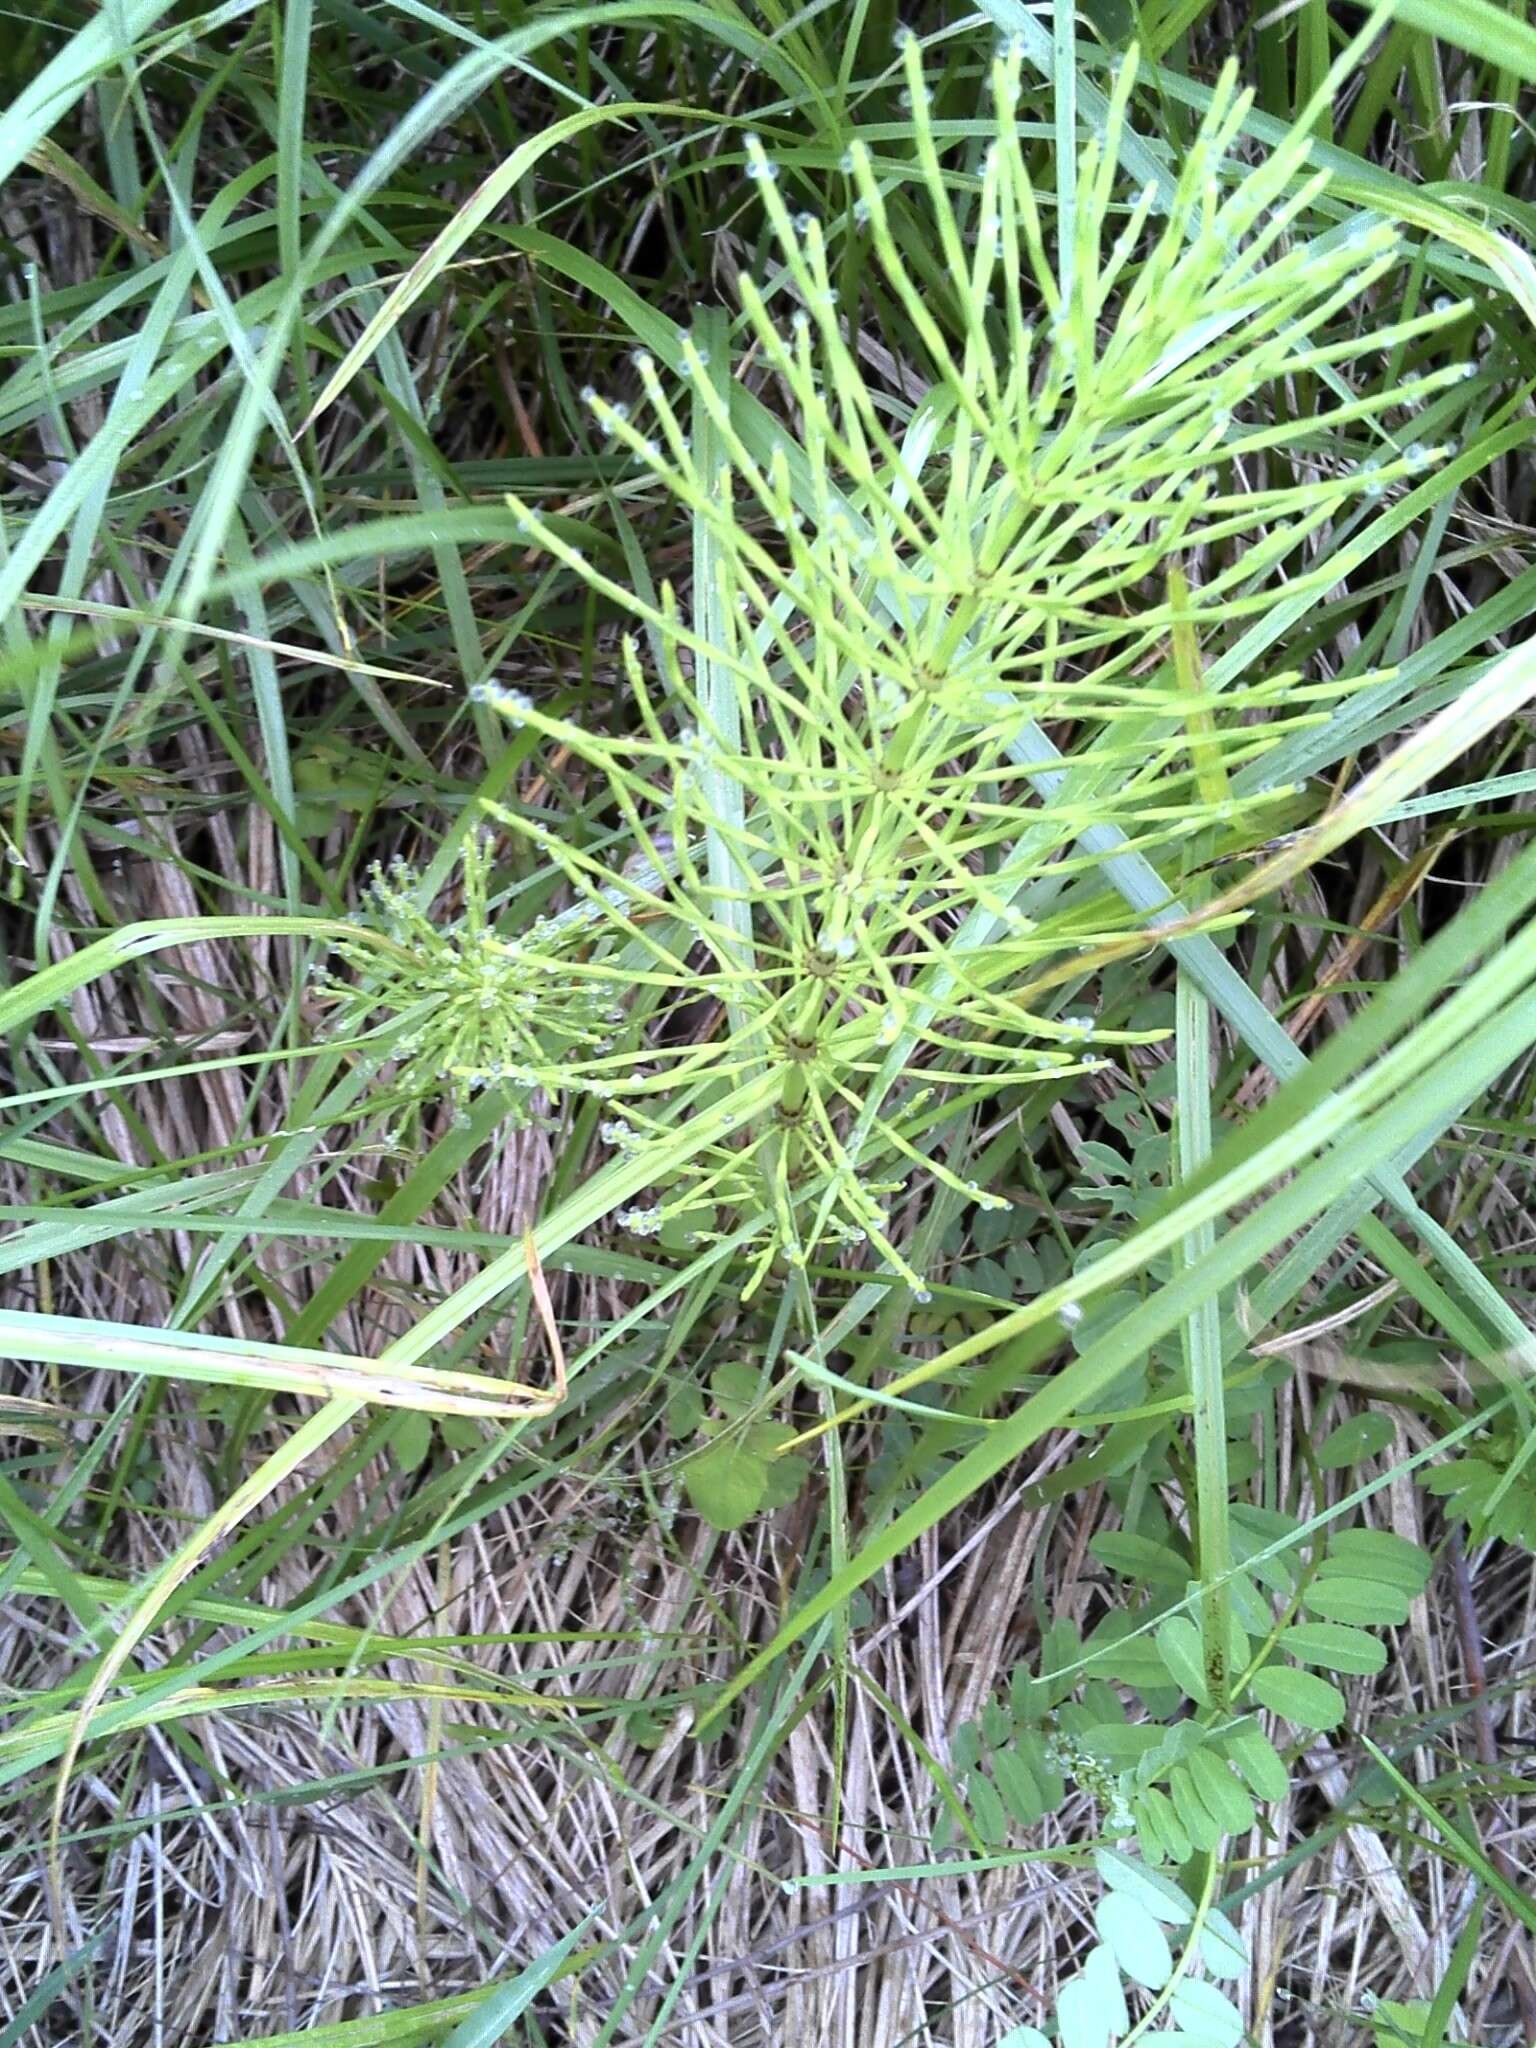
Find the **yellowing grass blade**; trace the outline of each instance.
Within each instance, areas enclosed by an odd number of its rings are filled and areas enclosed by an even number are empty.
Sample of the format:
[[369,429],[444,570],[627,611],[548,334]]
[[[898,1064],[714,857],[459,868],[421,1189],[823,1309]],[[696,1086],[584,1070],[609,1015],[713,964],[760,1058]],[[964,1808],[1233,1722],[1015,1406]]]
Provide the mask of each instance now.
[[552,1404],[546,1394],[521,1384],[474,1373],[438,1371],[419,1365],[391,1365],[352,1355],[175,1331],[153,1331],[126,1324],[19,1311],[0,1311],[0,1353],[13,1359],[139,1373],[187,1382],[258,1389],[434,1413],[516,1421]]

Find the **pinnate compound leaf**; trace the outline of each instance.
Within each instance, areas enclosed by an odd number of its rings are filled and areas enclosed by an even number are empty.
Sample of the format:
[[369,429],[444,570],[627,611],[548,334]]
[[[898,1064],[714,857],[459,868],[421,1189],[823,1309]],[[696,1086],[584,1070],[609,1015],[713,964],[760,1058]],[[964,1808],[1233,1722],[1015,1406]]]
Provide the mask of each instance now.
[[1333,1729],[1343,1720],[1346,1708],[1344,1697],[1337,1687],[1311,1673],[1284,1665],[1269,1665],[1260,1670],[1251,1681],[1251,1689],[1255,1697],[1265,1706],[1301,1727],[1322,1731]]
[[1323,1621],[1291,1625],[1280,1633],[1278,1647],[1302,1663],[1347,1675],[1375,1675],[1386,1666],[1386,1648],[1382,1642],[1362,1629]]
[[997,2044],[997,2048],[1052,2048],[1048,2038],[1041,2030],[1029,2025],[1021,2025],[1010,2030]]
[[1528,1550],[1536,1550],[1536,1491],[1527,1472],[1520,1472],[1511,1482],[1509,1462],[1470,1456],[1456,1459],[1426,1475],[1424,1482],[1430,1492],[1447,1501],[1447,1512],[1466,1522],[1476,1533],[1477,1540],[1497,1539]]
[[1134,1982],[1154,1991],[1163,1987],[1172,1971],[1172,1955],[1169,1943],[1159,1923],[1137,1898],[1126,1892],[1110,1892],[1098,1901],[1093,1914],[1101,1940],[1110,1948],[1122,1972]]

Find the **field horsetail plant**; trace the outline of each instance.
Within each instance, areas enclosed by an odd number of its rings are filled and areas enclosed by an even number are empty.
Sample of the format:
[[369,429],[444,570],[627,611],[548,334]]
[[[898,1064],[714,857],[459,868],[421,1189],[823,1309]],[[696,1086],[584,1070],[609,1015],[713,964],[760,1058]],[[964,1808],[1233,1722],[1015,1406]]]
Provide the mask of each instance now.
[[[921,1297],[926,1285],[890,1232],[890,1202],[916,1171],[985,1207],[1000,1198],[954,1177],[928,1144],[947,1105],[1095,1068],[1109,1048],[1157,1035],[1106,1030],[1060,995],[1060,968],[1126,928],[1108,902],[1053,916],[1052,899],[1089,858],[1073,848],[1087,823],[1111,824],[1164,875],[1171,902],[1198,861],[1260,848],[1293,790],[1232,785],[1350,683],[1202,672],[1202,630],[1324,592],[1336,572],[1307,566],[1308,535],[1443,457],[1412,422],[1464,369],[1383,381],[1385,357],[1456,316],[1452,305],[1347,341],[1321,340],[1337,313],[1402,261],[1397,235],[1385,224],[1308,240],[1294,232],[1318,194],[1299,138],[1233,184],[1225,171],[1250,103],[1228,72],[1169,192],[1120,193],[1120,143],[1136,66],[1122,62],[1103,131],[1082,153],[1071,242],[1049,247],[1015,122],[1022,52],[1010,46],[992,64],[992,138],[964,174],[943,166],[915,38],[904,49],[918,178],[948,287],[943,308],[925,301],[892,238],[872,152],[855,140],[845,162],[854,200],[838,220],[791,212],[772,158],[750,136],[746,169],[770,222],[778,262],[772,288],[741,278],[747,344],[771,367],[785,400],[785,424],[754,432],[733,407],[731,365],[688,338],[672,389],[648,353],[633,358],[640,405],[584,394],[605,435],[687,512],[696,537],[693,603],[615,583],[524,499],[511,500],[528,538],[630,612],[642,629],[622,646],[640,734],[607,734],[539,708],[524,692],[479,685],[480,701],[586,763],[609,793],[635,851],[609,866],[534,817],[497,806],[495,818],[563,871],[579,907],[504,942],[486,924],[484,855],[470,848],[463,926],[439,936],[397,881],[376,883],[382,909],[417,929],[416,966],[387,971],[362,958],[345,1013],[390,1012],[405,1086],[598,1096],[609,1141],[633,1154],[659,1146],[654,1196],[617,1219],[641,1236],[684,1218],[695,1241],[744,1230],[761,1245],[750,1293],[777,1254],[798,1269],[825,1247],[862,1243]],[[868,381],[836,287],[835,236],[861,236],[928,349],[931,386],[904,422]],[[1363,452],[1355,465],[1318,461],[1319,421],[1254,413],[1254,400],[1308,380]],[[686,1146],[689,1114],[751,1084],[762,1110],[750,1127]],[[1066,772],[1035,741],[1046,725],[1075,735]],[[683,1005],[714,1006],[703,1038],[668,1028]]]

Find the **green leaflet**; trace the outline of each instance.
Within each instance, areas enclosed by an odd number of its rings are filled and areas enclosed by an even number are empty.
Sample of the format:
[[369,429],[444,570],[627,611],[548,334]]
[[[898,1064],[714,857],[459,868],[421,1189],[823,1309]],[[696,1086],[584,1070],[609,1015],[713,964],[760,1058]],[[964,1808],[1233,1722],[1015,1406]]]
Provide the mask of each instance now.
[[1386,1646],[1364,1630],[1327,1622],[1292,1624],[1281,1631],[1277,1647],[1304,1664],[1341,1674],[1368,1675],[1381,1671],[1386,1665]]
[[1107,1893],[1094,1909],[1095,1924],[1101,1937],[1113,1953],[1122,1971],[1136,1983],[1152,1990],[1160,1989],[1172,1971],[1172,1952],[1162,1926],[1137,1898],[1124,1891]]
[[1310,1672],[1282,1665],[1269,1665],[1256,1674],[1250,1684],[1251,1693],[1260,1703],[1304,1728],[1327,1732],[1343,1720],[1346,1708],[1343,1694],[1334,1685]]

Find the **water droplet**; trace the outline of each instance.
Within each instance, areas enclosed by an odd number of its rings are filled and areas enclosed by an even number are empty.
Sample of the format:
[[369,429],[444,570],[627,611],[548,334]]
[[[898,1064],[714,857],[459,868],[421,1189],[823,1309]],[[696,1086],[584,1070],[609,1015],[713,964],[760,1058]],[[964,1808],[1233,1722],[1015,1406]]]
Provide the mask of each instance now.
[[1058,1309],[1058,1319],[1065,1327],[1072,1328],[1080,1324],[1083,1318],[1083,1308],[1075,1302],[1066,1302]]
[[926,1304],[931,1302],[933,1298],[931,1290],[925,1287],[919,1287],[914,1292],[914,1300],[920,1304]]

